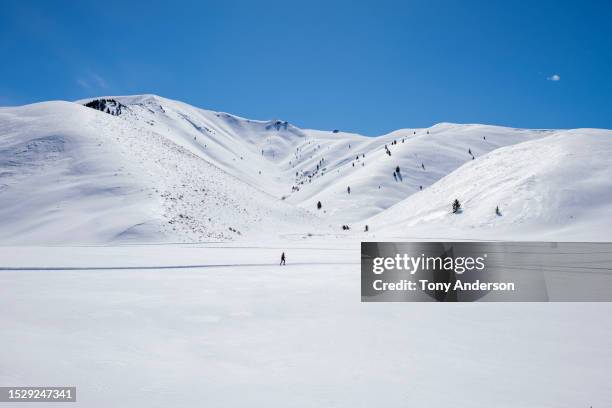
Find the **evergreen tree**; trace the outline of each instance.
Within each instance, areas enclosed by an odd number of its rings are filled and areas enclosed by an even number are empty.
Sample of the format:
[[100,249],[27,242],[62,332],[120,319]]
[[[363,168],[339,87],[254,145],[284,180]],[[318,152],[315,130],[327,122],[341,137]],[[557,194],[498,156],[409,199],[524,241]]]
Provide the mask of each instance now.
[[499,207],[500,206],[496,206],[495,212],[497,216],[501,216],[502,215],[500,210]]
[[322,205],[320,201],[319,200],[317,204],[317,208],[319,211],[322,207]]
[[400,167],[398,166],[396,166],[396,171],[395,172],[399,174],[400,172]]
[[458,199],[455,199],[452,205],[452,212],[456,214],[457,213],[460,211],[461,207],[461,205]]

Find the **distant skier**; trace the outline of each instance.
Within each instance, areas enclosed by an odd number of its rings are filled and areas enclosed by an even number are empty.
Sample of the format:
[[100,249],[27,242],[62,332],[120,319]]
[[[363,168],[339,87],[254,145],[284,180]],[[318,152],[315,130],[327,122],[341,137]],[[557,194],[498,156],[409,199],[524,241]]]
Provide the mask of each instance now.
[[281,260],[279,265],[286,265],[286,259],[285,254],[283,251],[281,255]]

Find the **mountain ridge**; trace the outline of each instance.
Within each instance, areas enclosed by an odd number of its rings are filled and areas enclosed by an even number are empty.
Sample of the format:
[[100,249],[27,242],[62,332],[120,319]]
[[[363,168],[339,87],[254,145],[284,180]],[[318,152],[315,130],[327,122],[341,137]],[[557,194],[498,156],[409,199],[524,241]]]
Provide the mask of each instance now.
[[[449,186],[437,193],[450,203],[458,194],[445,179],[456,177],[471,179],[477,186],[480,176],[467,171],[501,149],[540,140],[537,149],[555,148],[557,135],[578,138],[593,145],[580,154],[583,161],[592,154],[599,161],[591,164],[598,172],[611,166],[598,152],[607,151],[612,133],[608,130],[586,129],[565,130],[508,128],[490,125],[440,123],[429,128],[399,129],[381,136],[371,137],[334,130],[328,131],[301,129],[283,120],[253,120],[223,112],[206,110],[153,94],[88,98],[73,102],[53,101],[0,109],[0,205],[0,215],[11,219],[0,224],[0,240],[7,242],[29,242],[33,240],[110,242],[117,240],[230,240],[250,237],[288,235],[304,237],[320,234],[365,238],[357,232],[368,224],[375,229],[368,235],[402,232],[384,220],[386,214],[408,226],[428,224],[429,215],[419,221],[398,215],[398,205],[419,213],[434,201],[419,202],[419,197],[442,183]],[[517,149],[511,153],[527,167],[537,168],[538,157]],[[43,199],[35,191],[48,184],[50,173],[59,187]],[[517,171],[505,157],[476,171],[484,171],[483,178],[504,161],[508,171]],[[538,179],[539,187],[526,193],[525,201],[542,194],[547,181]],[[86,163],[81,175],[68,165],[77,162]],[[490,235],[490,230],[473,221],[473,228]],[[65,232],[66,219],[75,221],[74,229]],[[435,227],[442,232],[452,224],[436,223]],[[21,213],[17,203],[24,203],[31,213]],[[98,200],[99,206],[76,205]],[[353,228],[349,233],[339,228],[344,224]],[[74,210],[64,212],[58,202]],[[607,183],[599,183],[596,188],[607,189]],[[594,206],[585,206],[591,211],[600,211]],[[551,226],[539,223],[543,231]],[[582,187],[574,182],[577,194]],[[559,202],[553,212],[565,205]]]

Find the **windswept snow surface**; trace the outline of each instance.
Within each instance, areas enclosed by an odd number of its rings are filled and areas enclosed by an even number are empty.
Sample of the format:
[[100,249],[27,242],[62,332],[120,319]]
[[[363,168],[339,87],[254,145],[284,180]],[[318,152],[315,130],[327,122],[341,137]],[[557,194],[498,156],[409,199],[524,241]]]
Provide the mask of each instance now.
[[[439,124],[427,129],[403,129],[376,138],[341,132],[300,129],[283,120],[256,121],[221,112],[209,111],[153,95],[134,96],[93,98],[76,102],[49,102],[0,110],[0,243],[35,243],[188,242],[266,239],[282,239],[288,235],[306,237],[340,233],[342,224],[351,226],[349,237],[365,239],[444,237],[482,239],[520,239],[531,237],[559,240],[610,240],[611,215],[612,131],[583,129],[564,131],[516,129],[482,125]],[[450,206],[455,197],[463,203],[463,214],[451,215]],[[109,112],[83,107],[86,102]],[[367,224],[371,233],[360,233]],[[502,216],[494,214],[499,205]]]

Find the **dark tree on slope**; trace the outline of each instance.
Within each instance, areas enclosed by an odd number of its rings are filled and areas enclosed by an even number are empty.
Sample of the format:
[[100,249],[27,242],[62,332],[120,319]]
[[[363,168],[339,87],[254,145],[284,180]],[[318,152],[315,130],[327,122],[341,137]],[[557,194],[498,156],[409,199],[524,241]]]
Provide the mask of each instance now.
[[320,201],[319,200],[317,204],[317,208],[319,211],[322,207],[322,205]]
[[499,207],[500,206],[496,206],[495,212],[497,216],[501,216],[502,215],[500,210]]
[[400,167],[398,166],[396,166],[396,173],[398,173],[399,175],[400,171]]
[[455,199],[452,205],[452,212],[456,214],[457,213],[461,210],[461,205],[458,199]]

